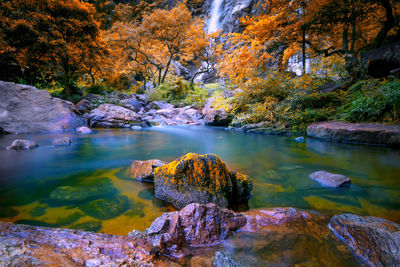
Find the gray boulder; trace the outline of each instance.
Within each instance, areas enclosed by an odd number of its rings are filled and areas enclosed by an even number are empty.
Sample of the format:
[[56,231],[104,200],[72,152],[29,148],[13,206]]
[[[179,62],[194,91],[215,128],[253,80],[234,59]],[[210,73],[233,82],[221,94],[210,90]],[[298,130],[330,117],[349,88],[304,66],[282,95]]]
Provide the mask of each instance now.
[[92,130],[89,128],[85,126],[80,126],[82,127],[77,128],[77,133],[80,134],[88,134],[92,133]]
[[12,133],[50,132],[58,132],[74,130],[77,127],[85,125],[85,121],[73,112],[74,106],[71,102],[65,101],[58,98],[53,98],[47,91],[38,89],[32,86],[17,84],[9,82],[0,81],[0,128],[7,132]]
[[352,214],[344,214],[340,215],[336,215],[330,220],[329,227],[334,234],[354,253],[362,265],[367,266],[400,266],[400,225],[382,218],[374,217],[364,217]]
[[29,150],[34,148],[38,146],[34,141],[27,140],[23,139],[17,139],[13,141],[11,145],[6,148],[9,150],[13,149],[16,150]]
[[388,125],[380,123],[350,123],[339,121],[327,121],[323,122],[319,122],[311,124],[307,128],[307,136],[328,141],[332,141],[348,143],[359,143],[366,144],[385,145],[399,147],[400,145],[400,125]]
[[174,105],[163,101],[153,101],[149,103],[149,108],[152,109],[157,109],[155,110],[162,109],[173,109],[174,107]]
[[137,125],[145,126],[149,126],[148,122],[143,120],[139,114],[129,109],[119,106],[111,104],[101,104],[98,108],[91,111],[88,115],[89,120],[92,127],[120,128],[126,128]]
[[340,187],[351,182],[350,178],[347,177],[343,175],[330,173],[326,171],[319,171],[312,173],[310,176],[310,178],[320,183],[325,186],[332,187]]
[[124,107],[129,109],[135,112],[139,112],[140,111],[144,108],[141,102],[134,97],[133,98],[125,99],[120,102]]

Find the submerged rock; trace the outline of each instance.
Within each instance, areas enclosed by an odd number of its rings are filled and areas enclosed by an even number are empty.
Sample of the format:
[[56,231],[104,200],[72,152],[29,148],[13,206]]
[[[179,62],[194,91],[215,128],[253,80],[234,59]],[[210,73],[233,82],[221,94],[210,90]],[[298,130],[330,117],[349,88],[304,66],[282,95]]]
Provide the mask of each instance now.
[[325,122],[319,122],[311,124],[307,128],[307,134],[308,136],[324,140],[348,143],[358,143],[367,144],[384,145],[400,147],[400,125],[388,125],[380,123],[350,123],[338,121],[327,121]]
[[364,217],[352,214],[343,214],[341,215],[335,215],[330,221],[329,226],[331,230],[340,240],[344,242],[347,246],[357,257],[361,264],[368,266],[400,266],[400,225],[384,219],[375,217]]
[[351,182],[350,178],[347,177],[343,175],[330,173],[326,171],[319,171],[312,173],[310,176],[310,178],[316,181],[325,186],[334,187],[340,187]]
[[67,146],[71,145],[71,139],[67,137],[61,137],[63,138],[59,138],[52,141],[52,145],[55,146]]
[[240,173],[228,170],[224,162],[217,156],[212,154],[201,155],[190,153],[178,159],[155,169],[154,173],[155,189],[155,196],[173,204],[176,208],[182,208],[191,203],[214,203],[222,207],[227,207],[235,203],[242,202],[249,199],[252,188],[252,182],[249,177]]
[[61,203],[76,203],[96,198],[115,193],[117,190],[113,186],[109,179],[105,178],[98,181],[96,185],[74,186],[60,186],[54,189],[50,194],[50,200]]
[[32,86],[0,81],[0,128],[7,132],[12,133],[50,132],[55,132],[70,131],[81,125],[85,125],[85,121],[73,112],[75,106],[70,102],[53,97],[45,90],[40,90]]
[[150,159],[152,160],[141,161],[135,160],[137,161],[132,162],[130,169],[130,177],[141,181],[152,182],[154,182],[154,169],[158,167],[162,166],[167,163],[166,162],[156,159]]
[[214,245],[224,240],[230,236],[237,230],[246,224],[246,218],[242,214],[233,212],[229,210],[219,207],[212,203],[204,204],[192,203],[181,210],[175,212],[165,213],[160,217],[158,217],[146,231],[146,235],[150,238],[153,249],[156,252],[170,255],[174,255],[179,251],[188,247],[195,247],[207,245]]
[[9,150],[13,149],[16,150],[29,150],[38,147],[38,145],[33,141],[22,139],[17,139],[13,141],[11,145],[6,148]]
[[237,262],[231,254],[227,251],[217,251],[214,256],[213,265],[213,266],[218,267],[243,267],[245,266]]
[[118,196],[117,198],[111,199],[97,199],[89,202],[78,207],[82,210],[82,211],[91,216],[95,218],[102,219],[110,219],[118,216],[128,209],[129,205],[129,201],[128,197],[124,196]]
[[82,230],[86,231],[95,232],[99,231],[101,229],[102,225],[101,221],[90,221],[82,223],[81,223],[70,226],[70,228],[78,230]]

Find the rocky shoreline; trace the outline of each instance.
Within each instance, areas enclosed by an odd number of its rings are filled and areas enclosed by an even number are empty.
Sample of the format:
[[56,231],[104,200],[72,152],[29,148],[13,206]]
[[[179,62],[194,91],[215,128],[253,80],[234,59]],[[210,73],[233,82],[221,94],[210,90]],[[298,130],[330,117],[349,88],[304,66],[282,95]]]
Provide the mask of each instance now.
[[[86,95],[84,99],[75,105],[67,101],[51,97],[48,92],[30,86],[0,81],[0,98],[3,103],[0,107],[0,133],[20,133],[73,131],[82,132],[79,128],[84,126],[107,128],[131,128],[137,130],[147,127],[162,125],[204,125],[227,126],[232,120],[224,109],[214,104],[215,100],[213,97],[209,98],[201,110],[190,106],[181,106],[177,107],[163,101],[149,101],[147,96],[143,94],[128,94],[114,92],[105,96],[90,94]],[[388,125],[380,123],[349,123],[338,121],[324,121],[309,125],[305,134],[309,137],[327,141],[347,143],[390,146],[396,148],[400,147],[400,125]],[[282,124],[271,125],[265,122],[240,126],[230,126],[226,130],[242,131],[248,133],[275,135],[295,135]],[[90,133],[87,129],[84,133]]]
[[[335,236],[349,248],[349,252],[339,252],[350,258],[351,252],[362,266],[397,266],[400,262],[400,225],[380,218],[359,216],[352,214],[337,215],[330,219],[316,212],[292,208],[275,208],[251,210],[246,212],[234,212],[212,204],[191,204],[179,211],[167,213],[156,219],[145,232],[132,231],[128,236],[120,236],[66,229],[42,227],[0,222],[0,263],[9,266],[29,266],[34,265],[71,266],[179,266],[185,263],[195,267],[200,261],[203,266],[223,266],[228,262],[228,266],[243,266],[243,263],[236,262],[234,256],[224,253],[223,242],[231,236],[255,233],[259,235],[276,233],[297,237],[306,236],[326,243],[335,242]],[[268,237],[264,244],[268,246]]]

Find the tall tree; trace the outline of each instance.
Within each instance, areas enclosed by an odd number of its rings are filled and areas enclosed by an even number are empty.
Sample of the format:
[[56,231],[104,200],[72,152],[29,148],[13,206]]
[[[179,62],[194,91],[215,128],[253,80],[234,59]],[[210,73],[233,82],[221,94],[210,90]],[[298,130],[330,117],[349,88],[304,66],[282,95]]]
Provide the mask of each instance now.
[[82,66],[95,58],[92,53],[100,54],[103,52],[99,35],[99,24],[95,18],[96,11],[92,5],[78,0],[61,0],[57,1],[47,0],[5,0],[0,3],[0,17],[1,21],[0,32],[3,40],[0,44],[0,53],[12,55],[18,63],[22,70],[32,68],[55,75],[61,71],[66,94],[71,95],[71,86],[77,75],[83,71]]
[[169,71],[172,60],[183,61],[195,60],[200,58],[200,54],[204,51],[208,44],[208,39],[204,33],[203,27],[204,27],[203,21],[198,18],[194,18],[189,10],[183,3],[179,3],[173,9],[157,9],[150,13],[145,14],[141,21],[125,22],[117,22],[108,32],[107,39],[115,51],[119,51],[117,54],[120,58],[116,61],[125,63],[119,65],[123,67],[125,72],[127,67],[138,72],[147,73],[152,79],[154,83],[159,84],[164,81]]

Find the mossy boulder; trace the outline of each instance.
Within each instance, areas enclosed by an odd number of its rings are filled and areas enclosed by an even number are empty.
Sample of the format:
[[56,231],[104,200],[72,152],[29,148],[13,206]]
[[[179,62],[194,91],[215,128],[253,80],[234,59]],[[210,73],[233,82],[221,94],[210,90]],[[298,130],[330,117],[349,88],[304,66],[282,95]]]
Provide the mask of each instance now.
[[92,185],[72,186],[60,186],[54,189],[50,194],[50,199],[55,202],[60,203],[77,203],[89,200],[116,193],[117,191],[113,186],[111,181],[106,178],[104,179],[98,180],[96,184]]
[[80,206],[79,208],[88,215],[89,215],[95,218],[102,219],[110,219],[119,216],[129,208],[129,201],[128,197],[124,196],[119,196],[113,199],[99,199],[91,201]]
[[182,208],[191,203],[214,203],[222,207],[229,207],[233,204],[245,201],[250,197],[250,193],[252,189],[252,182],[249,177],[238,172],[230,171],[219,157],[213,154],[197,155],[199,154],[190,153],[170,163],[154,169],[155,196],[161,199],[171,203],[178,208]]

